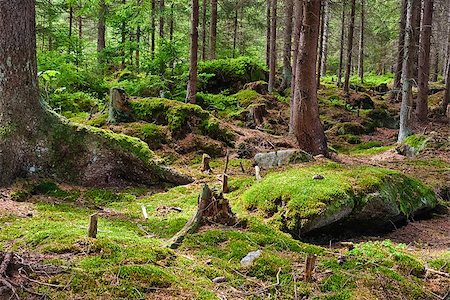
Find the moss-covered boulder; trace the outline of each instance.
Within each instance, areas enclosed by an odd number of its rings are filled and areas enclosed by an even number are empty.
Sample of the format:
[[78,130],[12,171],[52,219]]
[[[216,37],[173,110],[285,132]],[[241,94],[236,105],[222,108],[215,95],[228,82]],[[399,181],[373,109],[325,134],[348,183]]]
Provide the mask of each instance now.
[[303,162],[307,162],[313,160],[313,157],[308,153],[298,149],[289,149],[285,150],[281,150],[273,152],[257,153],[254,158],[256,165],[264,169],[270,169],[275,167],[279,167],[285,165],[294,164]]
[[243,203],[247,209],[260,211],[278,225],[283,231],[291,233],[294,237],[300,237],[312,231],[334,228],[372,229],[405,219],[420,212],[433,208],[437,201],[434,192],[417,180],[403,175],[399,172],[386,169],[366,166],[352,167],[331,163],[326,165],[297,169],[292,169],[282,172],[269,174],[261,181],[257,183],[244,193],[242,197]]

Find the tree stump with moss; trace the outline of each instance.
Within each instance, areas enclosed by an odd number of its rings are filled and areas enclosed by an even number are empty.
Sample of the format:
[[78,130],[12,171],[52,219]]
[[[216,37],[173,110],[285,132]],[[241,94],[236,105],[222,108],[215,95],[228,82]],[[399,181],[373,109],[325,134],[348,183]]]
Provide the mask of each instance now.
[[132,110],[129,104],[128,97],[124,90],[120,88],[112,88],[110,92],[109,111],[107,122],[110,123],[131,122],[134,121],[134,118]]

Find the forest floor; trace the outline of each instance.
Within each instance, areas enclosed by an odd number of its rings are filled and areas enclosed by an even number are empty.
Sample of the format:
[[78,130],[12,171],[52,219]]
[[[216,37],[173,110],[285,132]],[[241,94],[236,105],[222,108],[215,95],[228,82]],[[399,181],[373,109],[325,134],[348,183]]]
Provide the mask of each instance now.
[[[328,87],[320,92],[322,119],[326,126],[329,145],[334,151],[331,161],[347,166],[368,165],[396,170],[419,179],[433,189],[440,197],[440,208],[414,220],[393,224],[391,230],[364,235],[326,238],[315,244],[294,239],[262,215],[246,209],[242,202],[242,194],[256,183],[252,159],[239,157],[240,149],[232,150],[228,169],[230,192],[226,196],[239,220],[245,220],[246,226],[209,225],[186,237],[178,250],[166,248],[167,241],[182,228],[196,210],[198,195],[202,185],[220,186],[225,157],[213,157],[211,161],[212,174],[200,173],[201,152],[192,152],[181,155],[167,144],[154,151],[162,157],[170,158],[172,165],[193,176],[197,180],[188,186],[151,188],[133,187],[122,189],[89,188],[56,183],[50,180],[18,181],[12,188],[0,190],[0,265],[10,251],[15,253],[11,265],[6,272],[20,299],[439,299],[448,299],[450,292],[450,215],[448,211],[450,172],[450,157],[447,143],[450,136],[449,119],[437,119],[414,130],[427,138],[427,145],[413,156],[400,155],[396,149],[396,130],[381,126],[365,133],[361,128],[366,125],[368,110],[356,110],[335,99],[337,90]],[[265,117],[272,125],[269,132],[260,128],[248,128],[235,121],[223,121],[238,137],[236,143],[251,145],[245,151],[264,151],[296,147],[296,141],[282,133],[288,129],[285,120],[287,104],[280,104]],[[317,263],[311,282],[303,280],[306,256],[317,254]],[[86,238],[89,216],[99,213],[99,229],[97,239]],[[261,249],[262,255],[249,267],[242,267],[239,262],[248,252]],[[304,169],[329,163],[329,159],[319,158],[315,161],[298,164],[294,167]],[[376,106],[387,107],[385,99],[374,95]],[[276,170],[263,171],[263,177],[291,167],[282,167]],[[0,293],[0,299],[14,299],[14,293]],[[191,135],[182,141],[189,147],[195,137]],[[148,210],[149,218],[145,219],[142,214],[142,205]],[[396,113],[399,104],[394,104],[388,108]],[[222,283],[215,282],[223,276]],[[343,129],[341,123],[349,124]]]

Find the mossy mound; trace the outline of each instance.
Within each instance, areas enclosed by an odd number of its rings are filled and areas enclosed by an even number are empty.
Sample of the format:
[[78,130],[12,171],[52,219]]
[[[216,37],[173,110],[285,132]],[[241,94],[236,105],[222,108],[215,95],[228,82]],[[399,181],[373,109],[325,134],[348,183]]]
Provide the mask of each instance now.
[[[245,192],[242,197],[244,205],[248,210],[260,210],[283,230],[299,237],[311,231],[324,228],[330,224],[349,227],[362,223],[368,229],[381,226],[407,218],[420,211],[432,208],[436,205],[436,197],[433,191],[417,180],[403,175],[399,172],[386,169],[365,166],[351,167],[332,163],[322,166],[315,166],[299,169],[292,169],[279,173],[272,173]],[[316,175],[324,176],[322,180],[312,179]]]

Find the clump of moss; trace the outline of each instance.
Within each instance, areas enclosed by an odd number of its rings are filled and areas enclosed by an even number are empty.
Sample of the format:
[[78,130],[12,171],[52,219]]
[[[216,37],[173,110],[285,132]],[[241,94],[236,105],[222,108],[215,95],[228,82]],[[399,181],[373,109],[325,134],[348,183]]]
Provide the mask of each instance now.
[[416,154],[423,150],[426,146],[429,139],[427,136],[421,135],[411,135],[404,139],[403,143],[409,146],[413,149]]
[[359,135],[365,133],[365,129],[361,124],[354,122],[341,122],[343,123],[338,123],[335,127],[338,135],[348,135],[346,134]]
[[101,127],[107,124],[108,114],[106,113],[101,113],[94,116],[89,120],[86,123],[87,125],[97,127]]
[[232,96],[236,99],[239,107],[246,108],[251,104],[260,98],[261,96],[260,94],[253,90],[242,90]]

